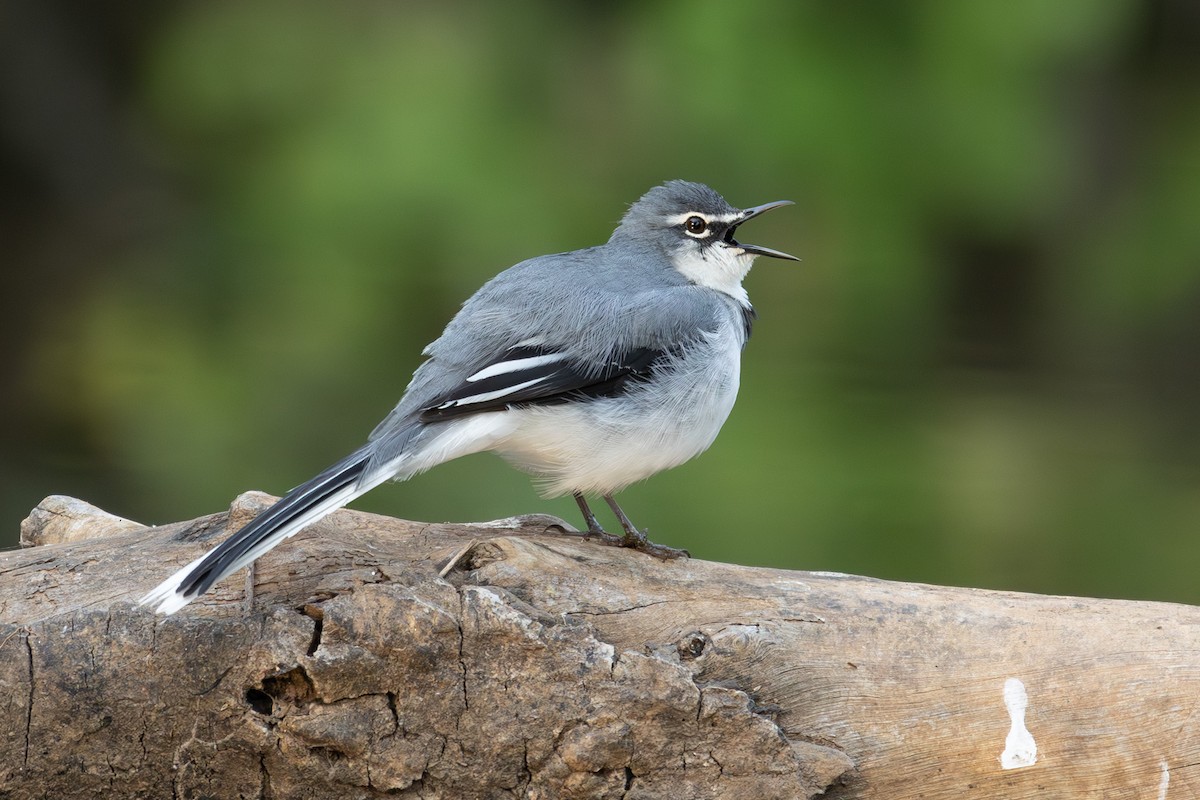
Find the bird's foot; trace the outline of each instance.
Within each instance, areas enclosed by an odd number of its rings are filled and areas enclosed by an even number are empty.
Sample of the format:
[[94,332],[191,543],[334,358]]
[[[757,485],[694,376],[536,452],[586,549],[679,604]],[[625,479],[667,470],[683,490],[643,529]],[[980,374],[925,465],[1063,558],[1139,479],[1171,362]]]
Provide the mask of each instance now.
[[604,499],[610,506],[620,522],[625,532],[624,536],[618,536],[603,530],[581,492],[575,492],[574,497],[584,517],[588,529],[580,534],[586,539],[596,538],[605,545],[631,548],[664,560],[668,560],[691,556],[687,551],[653,543],[648,540],[644,532],[638,529],[632,524],[611,495],[604,495]]
[[635,530],[624,535],[616,535],[597,527],[582,531],[569,530],[559,527],[559,531],[564,535],[581,537],[586,540],[595,540],[604,545],[609,546],[629,548],[665,560],[671,560],[683,557],[690,557],[690,553],[685,549],[679,549],[655,543],[648,540],[643,532]]
[[629,528],[623,537],[611,537],[618,540],[617,545],[630,548],[664,560],[671,560],[683,557],[690,558],[690,553],[686,549],[674,548],[649,541],[644,532],[635,528]]
[[594,527],[579,533],[585,540],[597,539],[602,544],[610,546],[625,546],[625,537],[612,534],[598,527]]
[[683,557],[690,557],[690,553],[685,549],[674,548],[649,541],[644,532],[632,528],[623,535],[615,535],[597,527],[581,533],[584,539],[595,539],[605,545],[633,549],[664,560],[671,560]]

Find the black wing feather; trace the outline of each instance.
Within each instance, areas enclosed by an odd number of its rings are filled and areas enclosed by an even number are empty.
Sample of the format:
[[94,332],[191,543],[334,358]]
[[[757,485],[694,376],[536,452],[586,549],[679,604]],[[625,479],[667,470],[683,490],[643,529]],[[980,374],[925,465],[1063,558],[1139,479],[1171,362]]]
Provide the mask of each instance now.
[[[509,371],[472,382],[464,382],[443,397],[440,403],[423,409],[420,414],[421,421],[432,422],[476,413],[539,405],[549,405],[619,395],[635,384],[648,378],[655,364],[667,356],[667,352],[652,348],[636,348],[620,354],[598,368],[564,359],[552,361],[525,369]],[[482,368],[504,362],[553,354],[544,348],[513,348],[501,358]],[[495,392],[504,392],[495,398],[465,403],[460,401]],[[504,390],[532,381],[531,385],[509,391]]]

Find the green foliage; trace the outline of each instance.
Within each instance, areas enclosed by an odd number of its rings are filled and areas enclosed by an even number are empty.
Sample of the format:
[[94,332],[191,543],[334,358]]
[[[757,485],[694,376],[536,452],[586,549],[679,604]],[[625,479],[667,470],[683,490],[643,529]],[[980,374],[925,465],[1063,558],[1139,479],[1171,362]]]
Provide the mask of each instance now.
[[[624,506],[657,539],[707,558],[1016,589],[1200,601],[1189,567],[1200,560],[1200,384],[1194,346],[1200,339],[1200,99],[1194,78],[1200,57],[1162,32],[1142,4],[1071,0],[994,3],[674,2],[635,4],[299,4],[265,1],[185,4],[162,18],[138,53],[126,114],[165,189],[145,233],[81,270],[82,289],[47,311],[29,336],[25,396],[52,443],[7,495],[9,523],[43,494],[84,487],[92,501],[141,521],[164,522],[216,510],[248,487],[281,493],[357,445],[400,395],[424,345],[483,280],[524,257],[599,243],[640,192],[669,177],[707,181],[740,206],[789,197],[800,205],[755,222],[754,239],[804,256],[802,265],[761,263],[746,283],[762,317],[744,357],[742,398],[722,436],[707,456],[626,492]],[[538,500],[527,479],[490,457],[475,457],[366,497],[357,506],[418,519],[478,520],[544,510],[575,520],[573,502]]]

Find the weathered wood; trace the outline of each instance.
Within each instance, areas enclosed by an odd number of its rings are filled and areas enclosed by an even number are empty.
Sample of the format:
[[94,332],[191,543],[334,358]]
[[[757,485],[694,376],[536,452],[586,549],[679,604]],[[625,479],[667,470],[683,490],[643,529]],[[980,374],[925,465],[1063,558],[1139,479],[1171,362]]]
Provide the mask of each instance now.
[[[1052,597],[895,583],[856,577],[741,567],[695,560],[668,562],[546,531],[552,519],[528,518],[484,525],[425,525],[341,510],[262,559],[249,603],[240,575],[171,618],[159,618],[130,602],[261,509],[270,498],[253,493],[224,514],[155,529],[139,528],[76,501],[53,500],[26,525],[27,539],[56,542],[0,556],[0,797],[338,797],[919,798],[1165,798],[1200,796],[1197,706],[1200,701],[1200,609],[1172,604]],[[1037,748],[1010,734],[1027,697],[1023,721]]]

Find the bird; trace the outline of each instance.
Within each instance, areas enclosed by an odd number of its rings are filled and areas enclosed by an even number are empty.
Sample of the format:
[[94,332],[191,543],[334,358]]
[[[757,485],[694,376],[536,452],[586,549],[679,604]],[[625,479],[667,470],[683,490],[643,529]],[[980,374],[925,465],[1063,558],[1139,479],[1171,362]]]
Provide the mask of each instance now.
[[[598,246],[527,259],[499,273],[468,299],[436,340],[427,346],[402,398],[357,450],[292,490],[212,550],[177,571],[139,601],[171,615],[300,530],[386,481],[403,481],[449,460],[489,450],[536,478],[544,497],[572,494],[583,515],[587,536],[670,560],[687,552],[650,542],[618,505],[613,495],[625,487],[692,459],[710,446],[731,411],[739,388],[740,357],[757,315],[742,284],[757,256],[799,261],[794,255],[737,240],[738,227],[770,210],[793,204],[785,199],[739,210],[703,183],[672,180],[650,189],[627,209],[608,241]],[[587,503],[587,495],[603,497],[624,530],[621,536],[605,532]]]

